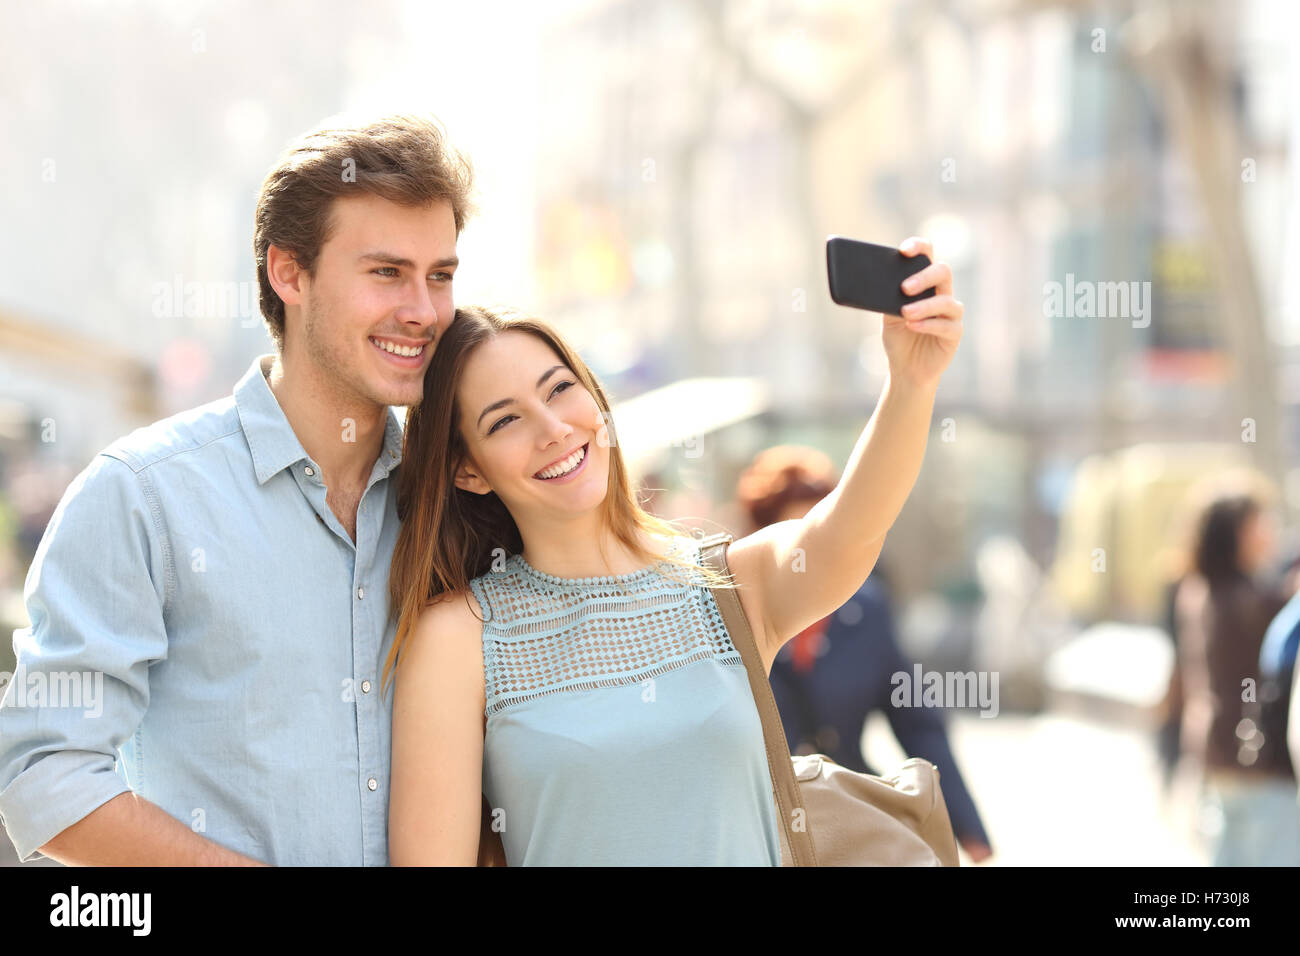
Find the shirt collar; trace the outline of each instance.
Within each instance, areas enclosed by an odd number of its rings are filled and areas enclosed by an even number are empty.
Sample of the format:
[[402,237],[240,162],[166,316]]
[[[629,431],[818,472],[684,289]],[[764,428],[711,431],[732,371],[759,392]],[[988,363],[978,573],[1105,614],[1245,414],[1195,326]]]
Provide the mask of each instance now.
[[[256,475],[259,485],[286,468],[308,458],[269,385],[267,377],[275,358],[274,353],[258,356],[235,387],[234,397],[242,428],[252,455]],[[376,465],[386,475],[401,463],[403,431],[395,411],[388,407],[383,447]]]

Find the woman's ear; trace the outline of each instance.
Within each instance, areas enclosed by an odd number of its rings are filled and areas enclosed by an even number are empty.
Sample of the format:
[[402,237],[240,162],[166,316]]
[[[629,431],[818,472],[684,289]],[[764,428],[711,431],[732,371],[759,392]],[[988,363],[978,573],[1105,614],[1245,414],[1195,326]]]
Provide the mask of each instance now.
[[478,475],[475,467],[472,462],[463,460],[456,468],[454,482],[457,487],[472,493],[483,495],[490,493],[493,489],[483,478]]

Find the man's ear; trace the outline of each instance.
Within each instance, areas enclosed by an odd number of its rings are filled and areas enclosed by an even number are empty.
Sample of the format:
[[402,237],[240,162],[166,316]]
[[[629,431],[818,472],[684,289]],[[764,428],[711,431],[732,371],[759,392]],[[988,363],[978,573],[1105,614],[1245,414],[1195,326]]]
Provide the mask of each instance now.
[[476,465],[463,459],[456,470],[454,482],[457,487],[472,493],[483,495],[490,493],[493,489],[483,478],[478,475]]
[[267,270],[269,282],[286,306],[300,304],[303,292],[301,284],[304,271],[290,252],[274,245],[269,245],[267,251]]

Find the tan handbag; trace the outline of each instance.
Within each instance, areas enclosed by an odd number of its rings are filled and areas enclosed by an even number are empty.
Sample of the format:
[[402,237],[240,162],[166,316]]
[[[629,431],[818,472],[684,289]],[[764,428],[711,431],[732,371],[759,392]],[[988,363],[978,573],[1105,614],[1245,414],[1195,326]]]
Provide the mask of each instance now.
[[[736,591],[727,587],[712,590],[733,643],[743,657],[764,732],[769,767],[781,820],[782,866],[959,866],[957,845],[940,786],[938,769],[929,761],[914,757],[906,760],[892,776],[882,777],[849,770],[822,754],[791,756],[761,656]],[[733,536],[721,531],[698,542],[710,567],[727,576],[726,550]]]

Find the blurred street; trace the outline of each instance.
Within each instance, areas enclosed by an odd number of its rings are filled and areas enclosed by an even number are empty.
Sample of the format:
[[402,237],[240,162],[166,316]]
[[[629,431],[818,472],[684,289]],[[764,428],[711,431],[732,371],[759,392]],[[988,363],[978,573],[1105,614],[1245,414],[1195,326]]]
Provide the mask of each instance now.
[[[950,718],[949,730],[966,782],[976,796],[981,814],[994,845],[995,855],[981,866],[1204,866],[1207,859],[1196,843],[1186,811],[1160,796],[1160,767],[1151,738],[1143,733],[1100,724],[1071,715],[1046,713],[1032,716],[1004,713],[992,719],[967,714]],[[901,760],[883,719],[875,719],[868,728],[868,755],[880,753],[879,764],[886,767]],[[971,865],[963,852],[963,865]]]

